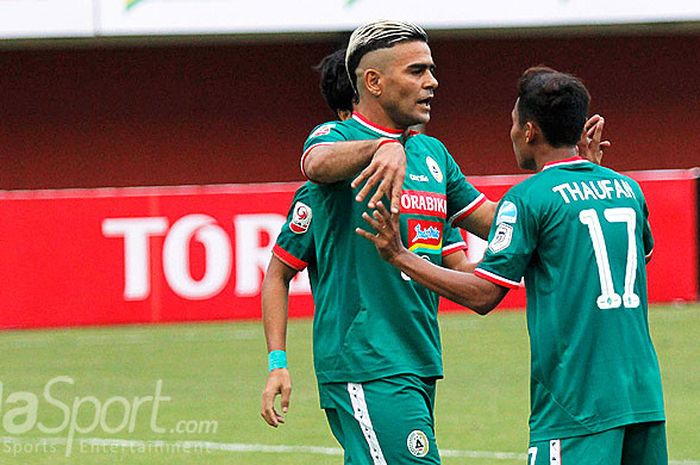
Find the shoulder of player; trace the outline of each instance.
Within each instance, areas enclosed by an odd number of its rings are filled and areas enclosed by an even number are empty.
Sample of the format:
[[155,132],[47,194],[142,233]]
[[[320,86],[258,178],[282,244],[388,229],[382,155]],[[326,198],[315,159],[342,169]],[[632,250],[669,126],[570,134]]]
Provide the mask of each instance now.
[[447,151],[445,145],[438,139],[432,136],[421,133],[414,135],[410,137],[406,143],[407,146],[411,144],[415,144],[427,147],[436,148],[442,150]]
[[295,191],[293,199],[296,200],[302,200],[308,196],[309,194],[309,188],[312,184],[308,181],[303,184]]
[[315,138],[327,135],[333,131],[335,131],[343,135],[345,131],[348,127],[348,121],[333,120],[331,121],[327,121],[317,125],[313,128],[309,134],[308,139],[315,139]]
[[409,152],[418,153],[431,156],[437,161],[440,166],[446,163],[448,158],[452,158],[452,156],[449,152],[444,144],[437,138],[423,134],[416,134],[418,135],[411,136],[405,144],[406,151]]
[[543,173],[537,173],[512,186],[504,195],[501,202],[506,201],[513,202],[528,210],[535,212],[545,207],[550,202],[551,198],[543,193],[550,192],[553,185],[545,176],[539,176]]

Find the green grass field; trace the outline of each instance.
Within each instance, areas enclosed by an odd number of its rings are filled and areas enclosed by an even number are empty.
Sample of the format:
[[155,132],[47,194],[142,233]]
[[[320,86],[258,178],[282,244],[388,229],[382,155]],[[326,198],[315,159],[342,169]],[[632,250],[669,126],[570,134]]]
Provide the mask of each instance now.
[[[286,425],[276,430],[266,426],[259,415],[260,393],[266,379],[266,352],[259,322],[240,323],[121,327],[111,328],[5,332],[0,334],[0,464],[144,464],[271,465],[342,464],[342,458],[320,411],[311,363],[311,321],[290,322],[288,350],[295,385]],[[500,312],[485,318],[465,313],[442,315],[446,379],[438,384],[437,434],[445,465],[523,464],[527,443],[528,385],[528,349],[524,312]],[[649,315],[662,367],[667,410],[670,457],[675,464],[700,465],[700,305],[676,307],[654,307]],[[153,398],[160,381],[161,392],[157,410]],[[70,456],[66,457],[67,443],[72,445]]]

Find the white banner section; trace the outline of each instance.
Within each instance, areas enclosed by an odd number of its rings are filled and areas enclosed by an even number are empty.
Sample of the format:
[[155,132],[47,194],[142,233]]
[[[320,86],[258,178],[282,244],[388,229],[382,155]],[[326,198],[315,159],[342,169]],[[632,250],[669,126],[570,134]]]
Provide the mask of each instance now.
[[0,39],[17,38],[178,35],[345,31],[372,20],[387,18],[411,20],[429,29],[465,29],[564,26],[589,26],[636,23],[700,22],[700,0],[533,0],[527,3],[520,0],[433,0],[427,4],[424,0],[131,0],[0,0]]
[[90,37],[95,35],[95,21],[93,10],[96,4],[93,0],[0,0],[0,39],[37,38],[66,37]]
[[106,35],[177,34],[295,32],[350,30],[363,23],[380,18],[391,18],[411,20],[431,29],[460,29],[571,25],[594,25],[655,22],[700,21],[700,0],[534,0],[526,3],[521,0],[433,0],[427,4],[424,0],[232,0],[96,0],[100,2],[98,33]]

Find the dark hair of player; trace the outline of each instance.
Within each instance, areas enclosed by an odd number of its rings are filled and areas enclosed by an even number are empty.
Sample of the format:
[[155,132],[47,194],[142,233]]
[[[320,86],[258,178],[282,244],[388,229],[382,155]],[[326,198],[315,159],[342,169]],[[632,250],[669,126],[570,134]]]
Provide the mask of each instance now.
[[343,48],[332,53],[323,58],[322,60],[314,69],[320,73],[320,91],[330,109],[337,114],[342,111],[352,112],[353,106],[354,93],[349,81],[349,78],[345,68],[345,57],[346,49]]
[[590,100],[590,95],[586,88],[580,80],[571,75],[559,72],[551,68],[540,66],[527,69],[520,78],[518,82],[518,114],[521,127],[528,121],[536,123],[541,129],[548,143],[554,148],[576,145],[581,135],[587,117]]

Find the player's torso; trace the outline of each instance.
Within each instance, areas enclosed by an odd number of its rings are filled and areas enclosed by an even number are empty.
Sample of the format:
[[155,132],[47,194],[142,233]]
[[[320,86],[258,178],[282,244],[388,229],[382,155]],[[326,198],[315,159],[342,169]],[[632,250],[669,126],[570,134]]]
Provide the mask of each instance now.
[[[331,274],[337,272],[345,276],[355,273],[358,279],[348,284],[358,287],[359,291],[367,285],[377,295],[386,294],[383,298],[409,306],[435,308],[438,299],[433,293],[409,280],[397,270],[383,261],[372,244],[358,236],[354,231],[358,227],[366,229],[370,226],[362,219],[363,212],[370,212],[365,202],[356,202],[355,198],[362,186],[353,189],[348,181],[329,185],[314,185],[311,189],[313,200],[315,236],[321,273]],[[442,263],[442,249],[447,210],[445,168],[445,153],[440,151],[440,147],[419,136],[414,136],[407,141],[401,140],[405,145],[407,168],[401,199],[401,212],[400,223],[402,240],[410,250],[438,265]],[[351,121],[341,127],[348,140],[364,140],[375,139],[381,136]],[[332,252],[333,260],[324,260],[322,255]],[[377,290],[377,281],[386,285]],[[387,207],[389,202],[386,196],[383,201]],[[334,287],[328,291],[337,292]]]
[[[354,201],[360,188],[353,189],[346,181],[330,185],[314,185],[309,188],[314,216],[314,239],[316,243],[318,283],[315,289],[316,314],[315,327],[315,351],[317,373],[320,382],[370,379],[403,372],[428,377],[442,374],[437,313],[438,296],[421,286],[381,259],[374,246],[354,232],[357,227],[369,229],[361,214],[368,210],[365,202]],[[402,198],[401,232],[404,243],[415,252],[437,264],[441,263],[443,234],[446,215],[444,154],[434,153],[430,143],[409,140],[405,145],[407,154],[407,171]],[[339,126],[347,141],[377,139],[380,135],[351,121]]]
[[533,207],[539,222],[537,248],[525,277],[528,299],[528,322],[532,344],[533,408],[531,423],[534,435],[556,428],[576,434],[585,430],[597,430],[637,419],[642,410],[662,415],[661,389],[656,356],[648,334],[645,259],[643,232],[646,222],[640,190],[626,177],[589,163],[554,168],[537,175],[540,179],[530,184],[525,198]]

